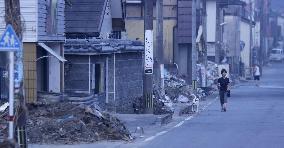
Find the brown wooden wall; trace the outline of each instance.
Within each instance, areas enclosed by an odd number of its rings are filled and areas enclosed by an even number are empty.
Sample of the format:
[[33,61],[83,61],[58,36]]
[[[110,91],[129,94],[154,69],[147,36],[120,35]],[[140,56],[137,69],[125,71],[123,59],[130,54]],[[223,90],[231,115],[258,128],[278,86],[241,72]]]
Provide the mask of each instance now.
[[37,92],[36,67],[36,61],[35,63],[36,55],[36,44],[34,43],[24,43],[24,82],[25,94],[26,102],[28,103],[32,103],[36,101],[37,99]]

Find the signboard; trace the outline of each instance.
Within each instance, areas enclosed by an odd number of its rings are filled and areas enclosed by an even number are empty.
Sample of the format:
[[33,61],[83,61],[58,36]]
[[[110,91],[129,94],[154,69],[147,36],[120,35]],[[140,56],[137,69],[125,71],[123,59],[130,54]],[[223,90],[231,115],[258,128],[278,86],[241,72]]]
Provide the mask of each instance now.
[[20,51],[21,49],[21,43],[16,34],[14,30],[11,25],[7,25],[6,29],[2,35],[1,37],[0,44],[0,51]]
[[153,31],[151,30],[146,30],[145,33],[145,57],[144,66],[145,74],[153,74],[153,62],[154,64],[153,55]]
[[19,93],[20,90],[22,86],[20,85],[23,83],[23,79],[24,73],[23,75],[24,70],[23,67],[24,69],[23,64],[23,53],[21,52],[16,52],[15,55],[14,59],[15,63],[14,72],[14,83],[15,93]]
[[[8,139],[13,139],[14,137],[14,118],[15,120],[14,111],[14,96],[18,97],[19,96],[23,97],[23,93],[22,95],[20,91],[21,87],[21,84],[23,80],[23,67],[22,58],[23,56],[21,48],[21,43],[14,30],[11,25],[7,25],[6,29],[2,35],[0,39],[0,51],[4,51],[9,52],[9,114],[8,118],[9,124],[9,135]],[[14,54],[16,51],[16,59],[14,58]],[[16,60],[16,65],[14,60],[14,59]],[[15,89],[16,87],[16,92],[14,91]],[[13,94],[15,93],[16,95]]]

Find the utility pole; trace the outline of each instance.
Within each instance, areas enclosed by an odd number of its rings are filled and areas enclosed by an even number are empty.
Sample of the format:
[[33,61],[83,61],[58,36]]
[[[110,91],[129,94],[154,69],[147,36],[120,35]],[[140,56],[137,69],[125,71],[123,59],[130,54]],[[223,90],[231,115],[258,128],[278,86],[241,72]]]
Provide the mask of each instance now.
[[[203,34],[205,45],[205,50],[204,57],[205,55],[204,63],[207,68],[208,61],[207,58],[207,19],[206,4],[206,0],[203,0],[202,16],[203,19],[202,20]],[[206,79],[206,86],[207,84],[207,77]]]
[[[9,52],[9,118],[14,118],[14,52]],[[9,123],[8,138],[9,140],[13,140],[14,138],[14,119],[9,119]]]
[[264,40],[265,42],[264,38],[264,34],[265,36],[264,31],[264,27],[265,29],[264,24],[264,19],[263,14],[264,16],[264,10],[263,6],[264,4],[264,0],[260,0],[260,56],[259,58],[260,62],[260,66],[262,67],[264,60],[263,61],[264,57],[263,58],[264,54]]
[[164,86],[164,61],[163,36],[163,0],[157,0],[156,3],[156,13],[157,19],[156,24],[157,22],[156,29],[157,27],[156,40],[156,47],[157,47],[155,51],[155,72],[154,72],[156,84],[160,88],[162,92],[162,97],[165,93]]
[[250,6],[249,10],[249,14],[250,18],[249,17],[250,21],[250,74],[251,78],[253,75],[253,71],[251,67],[253,66],[253,46],[252,37],[253,39],[252,30],[253,16],[252,6],[252,2],[253,1],[249,0],[249,6]]
[[154,63],[153,56],[153,1],[151,0],[144,0],[144,28],[145,32],[144,37],[145,50],[144,55],[144,65],[143,84],[143,99],[145,102],[145,113],[147,113],[152,114],[153,112],[154,103],[153,100],[153,61]]
[[[205,48],[202,51],[202,59],[203,57],[202,62],[204,65],[205,70],[203,76],[205,75],[205,79],[204,81],[206,82],[202,82],[202,87],[208,87],[207,86],[207,63],[208,65],[207,58],[207,28],[206,21],[207,17],[206,8],[206,0],[202,0],[201,3],[202,4],[202,8],[199,7],[201,5],[198,5],[198,8],[200,13],[201,21],[202,31],[203,29],[202,33],[204,41],[204,47],[201,48]],[[204,85],[205,83],[205,86]]]
[[[9,23],[15,30],[16,35],[19,39],[20,49],[14,52],[9,52],[9,89],[9,133],[8,139],[11,140],[15,138],[15,127],[17,132],[16,136],[16,140],[21,148],[27,148],[26,129],[25,131],[26,125],[27,111],[26,107],[24,94],[23,75],[23,62],[22,35],[22,31],[23,31],[21,19],[20,4],[20,0],[5,0],[5,21],[8,28]],[[14,111],[17,110],[17,112]]]
[[192,0],[192,90],[195,95],[196,95],[197,91],[197,70],[196,72],[197,67],[196,66],[197,62],[197,58],[196,41],[196,5],[197,1],[200,1],[198,0]]
[[265,50],[263,50],[263,58],[264,62],[263,63],[264,65],[267,64],[268,61],[267,54],[269,46],[268,39],[269,36],[268,31],[268,27],[270,23],[269,20],[269,18],[270,4],[269,0],[264,0],[263,6],[264,14],[263,18],[264,22],[264,45],[265,49],[264,47]]
[[218,42],[216,43],[218,43],[215,50],[215,63],[218,64],[220,63],[220,53],[222,48],[223,40],[223,25],[219,25],[224,23],[223,20],[223,8],[221,7],[220,6],[217,10],[217,14],[219,18],[217,21],[217,25],[218,31],[217,35],[218,37],[217,36]]

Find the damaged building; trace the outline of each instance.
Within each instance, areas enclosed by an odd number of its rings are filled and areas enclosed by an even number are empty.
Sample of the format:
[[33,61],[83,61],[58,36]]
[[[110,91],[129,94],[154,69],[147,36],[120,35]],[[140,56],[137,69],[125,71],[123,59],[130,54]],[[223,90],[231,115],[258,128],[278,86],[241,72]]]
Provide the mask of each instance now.
[[66,40],[64,50],[65,48],[65,57],[68,62],[65,63],[65,93],[71,96],[77,94],[91,96],[98,102],[103,109],[110,111],[124,113],[132,113],[134,100],[142,96],[143,81],[142,77],[143,71],[143,53],[144,47],[141,41],[132,41],[125,39],[126,37],[123,32],[125,32],[124,21],[122,11],[122,6],[115,3],[115,1],[103,0],[86,0],[82,1],[78,0],[71,0],[71,6],[66,6],[65,8]]
[[69,39],[65,45],[65,57],[68,61],[65,65],[65,92],[70,95],[79,94],[85,94],[94,96],[95,100],[99,103],[101,107],[109,111],[112,111],[126,113],[132,113],[133,111],[132,105],[136,98],[142,97],[142,83],[143,85],[142,75],[143,70],[142,63],[142,55],[144,47],[141,42],[135,41],[123,40],[97,39],[93,40],[75,39]]
[[[40,92],[45,92],[62,93],[63,87],[63,67],[65,60],[63,56],[64,51],[63,46],[65,39],[64,31],[65,32],[64,14],[65,0],[29,0],[27,1],[19,1],[22,24],[23,24],[23,34],[22,38],[23,46],[23,55],[25,90],[25,97],[28,103],[33,103],[37,101],[39,91]],[[6,7],[4,1],[0,1],[0,11],[3,12],[0,16],[0,32],[2,33],[5,29],[6,24],[5,21],[5,13]],[[7,93],[7,87],[8,85],[6,81],[1,87],[2,93]],[[1,64],[1,71],[7,72],[7,63]],[[6,56],[2,54],[1,58]],[[7,96],[5,94],[5,99]]]

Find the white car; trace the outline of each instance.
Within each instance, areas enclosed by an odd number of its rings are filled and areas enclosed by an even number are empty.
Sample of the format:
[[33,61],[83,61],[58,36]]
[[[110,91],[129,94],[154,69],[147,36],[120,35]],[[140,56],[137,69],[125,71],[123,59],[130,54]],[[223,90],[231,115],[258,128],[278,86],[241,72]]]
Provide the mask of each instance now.
[[284,56],[283,49],[274,48],[276,49],[272,49],[270,55],[269,60],[272,61],[284,61]]

